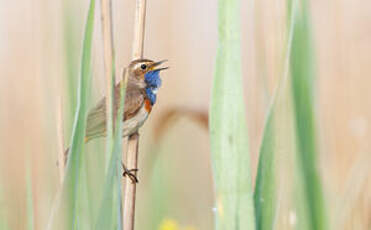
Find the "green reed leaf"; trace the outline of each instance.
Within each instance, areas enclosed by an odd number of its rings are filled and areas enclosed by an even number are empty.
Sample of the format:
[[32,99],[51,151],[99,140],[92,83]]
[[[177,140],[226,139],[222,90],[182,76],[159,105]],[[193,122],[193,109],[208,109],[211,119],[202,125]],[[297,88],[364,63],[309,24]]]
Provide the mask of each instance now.
[[273,120],[274,116],[273,109],[274,109],[273,105],[268,112],[267,120],[265,125],[262,143],[260,149],[258,167],[258,169],[254,194],[254,200],[256,220],[256,230],[269,230],[273,228],[273,224],[275,215],[276,205],[276,196],[275,189],[276,191],[275,176],[275,161],[274,150],[275,146],[274,129],[274,124]]
[[121,224],[122,224],[121,201],[121,181],[122,177],[121,174],[122,150],[123,152],[122,143],[122,135],[124,107],[126,90],[127,80],[127,75],[124,80],[120,82],[120,104],[115,124],[116,124],[114,136],[113,148],[110,160],[108,169],[106,174],[104,186],[104,190],[102,202],[95,229],[122,229]]
[[94,25],[95,0],[91,0],[85,27],[85,32],[83,42],[79,81],[77,96],[77,105],[74,122],[68,159],[66,168],[65,177],[62,190],[62,194],[56,208],[56,213],[52,213],[52,222],[48,224],[51,229],[77,229],[81,220],[80,214],[78,211],[78,204],[83,201],[87,197],[80,197],[79,194],[80,184],[83,156],[84,142],[86,126],[86,120],[88,112],[88,101],[90,93],[90,90],[92,70],[91,57],[92,41]]
[[211,146],[213,170],[216,189],[216,229],[221,230],[230,230],[241,229],[246,230],[255,229],[255,222],[250,170],[247,128],[242,86],[240,44],[240,1],[236,0],[219,0],[218,14],[219,18],[218,23],[219,39],[214,80],[211,100],[210,119],[210,130]]
[[66,120],[65,118],[67,130],[68,135],[72,131],[71,128],[73,126],[73,122],[75,111],[77,104],[77,81],[78,61],[79,55],[78,51],[79,47],[79,36],[77,36],[78,31],[76,24],[76,18],[72,11],[72,0],[64,0],[63,3],[63,28],[65,55],[65,62],[66,76],[63,80],[65,85],[65,94],[67,98]]
[[290,64],[292,80],[292,89],[294,106],[295,126],[296,124],[297,153],[296,155],[297,161],[298,182],[296,186],[300,192],[298,204],[299,226],[300,229],[316,229],[318,230],[327,229],[327,223],[325,213],[325,208],[320,176],[318,170],[316,135],[314,105],[314,80],[315,75],[314,71],[313,52],[311,37],[311,30],[309,21],[308,4],[305,0],[299,4],[294,1],[289,1],[289,9],[292,9],[292,4],[298,4],[298,14],[295,18],[294,29],[292,45],[292,56]]

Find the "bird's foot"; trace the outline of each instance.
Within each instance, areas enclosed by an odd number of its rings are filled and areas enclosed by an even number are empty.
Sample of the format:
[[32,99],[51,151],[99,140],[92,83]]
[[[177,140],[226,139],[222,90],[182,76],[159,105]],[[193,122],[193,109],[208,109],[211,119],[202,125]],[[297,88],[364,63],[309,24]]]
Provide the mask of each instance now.
[[124,169],[123,176],[123,177],[127,177],[126,176],[130,179],[133,184],[135,184],[139,182],[137,178],[136,173],[139,169],[128,169],[122,162],[123,171]]

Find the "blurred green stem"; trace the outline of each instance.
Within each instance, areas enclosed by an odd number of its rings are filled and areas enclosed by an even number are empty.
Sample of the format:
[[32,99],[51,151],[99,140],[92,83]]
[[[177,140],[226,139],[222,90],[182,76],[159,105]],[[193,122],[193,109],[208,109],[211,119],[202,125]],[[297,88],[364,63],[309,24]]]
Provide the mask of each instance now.
[[[294,107],[294,112],[296,128],[297,146],[297,152],[296,156],[298,165],[297,169],[298,175],[298,186],[303,186],[300,190],[306,203],[301,204],[298,208],[299,220],[308,220],[305,226],[298,226],[302,229],[311,229],[322,230],[327,229],[327,222],[325,214],[325,208],[320,176],[318,168],[316,136],[314,102],[314,76],[315,78],[314,68],[312,38],[309,20],[309,8],[306,0],[302,0],[298,6],[298,13],[297,17],[289,19],[290,24],[295,19],[292,46],[292,56],[290,62],[292,81],[292,88]],[[289,0],[289,9],[292,9],[291,5],[296,3]]]

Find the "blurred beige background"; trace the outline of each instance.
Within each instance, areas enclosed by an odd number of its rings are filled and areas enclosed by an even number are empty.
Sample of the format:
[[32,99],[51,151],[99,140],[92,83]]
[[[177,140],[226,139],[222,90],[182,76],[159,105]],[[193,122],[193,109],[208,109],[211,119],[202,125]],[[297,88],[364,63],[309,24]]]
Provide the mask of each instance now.
[[[23,0],[13,1],[0,0],[0,195],[0,214],[7,215],[12,229],[23,229],[25,217],[25,176],[27,167],[31,167],[37,229],[44,229],[51,202],[58,185],[57,154],[57,114],[63,79],[66,75],[65,63],[63,15],[72,15],[73,29],[78,34],[74,42],[76,55],[80,55],[80,47],[88,1]],[[344,197],[351,199],[352,216],[344,220],[344,227],[364,223],[360,228],[371,225],[370,153],[371,125],[371,26],[371,2],[358,0],[311,0],[311,8],[317,70],[316,110],[318,122],[321,167],[328,205],[334,214],[339,203],[349,203]],[[141,179],[138,198],[140,207],[147,205],[147,193],[150,182],[150,162],[154,159],[149,154],[153,146],[153,129],[169,109],[180,107],[207,113],[217,44],[217,1],[209,0],[198,1],[148,0],[145,48],[145,56],[152,59],[169,59],[170,70],[163,74],[163,86],[152,114],[142,130],[140,153]],[[283,62],[283,50],[285,39],[285,1],[242,1],[241,13],[243,73],[252,162],[252,171],[255,176],[258,153],[265,116],[271,93],[279,81]],[[169,216],[182,224],[194,226],[198,229],[212,229],[213,190],[207,130],[186,118],[182,118],[166,132],[162,146],[168,146],[163,156],[168,172],[183,179],[172,181],[171,191],[174,208],[168,211]],[[113,3],[116,60],[117,66],[123,66],[130,62],[134,1],[118,0]],[[93,80],[93,104],[104,92],[104,84],[99,10],[97,10],[93,54],[94,71]],[[145,221],[146,213],[138,212],[137,219],[140,225]],[[31,165],[26,166],[26,159],[31,159]],[[350,182],[347,178],[359,178]]]

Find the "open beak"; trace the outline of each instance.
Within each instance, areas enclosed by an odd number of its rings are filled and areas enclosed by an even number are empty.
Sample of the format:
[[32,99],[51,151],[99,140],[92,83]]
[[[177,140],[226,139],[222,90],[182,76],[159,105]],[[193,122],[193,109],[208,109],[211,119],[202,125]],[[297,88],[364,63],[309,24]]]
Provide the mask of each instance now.
[[158,62],[153,63],[151,67],[152,71],[160,71],[170,68],[168,67],[154,68],[156,67],[168,61],[169,60],[163,60]]

